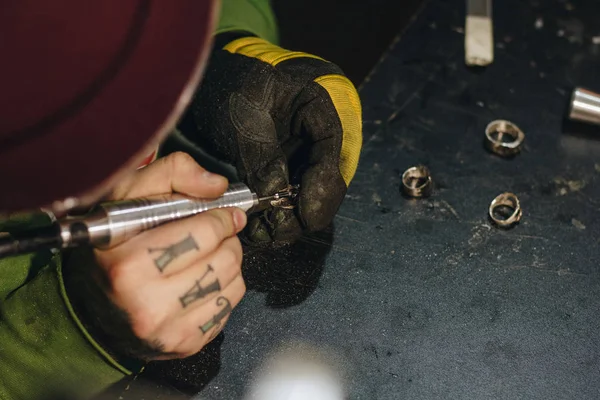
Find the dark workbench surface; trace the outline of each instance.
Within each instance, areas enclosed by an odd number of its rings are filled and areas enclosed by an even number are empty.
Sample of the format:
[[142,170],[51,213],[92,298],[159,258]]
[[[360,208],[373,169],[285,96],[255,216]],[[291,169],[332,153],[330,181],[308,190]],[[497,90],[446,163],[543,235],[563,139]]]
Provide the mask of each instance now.
[[[364,148],[359,170],[331,230],[275,252],[252,250],[246,255],[245,274],[250,292],[234,312],[224,334],[196,358],[152,366],[148,376],[158,375],[203,399],[234,399],[242,396],[260,362],[278,346],[298,339],[333,351],[346,376],[351,399],[600,399],[600,350],[597,342],[600,329],[600,128],[565,125],[564,116],[572,88],[578,84],[600,91],[600,45],[592,45],[592,36],[600,36],[598,1],[506,0],[495,2],[495,62],[486,69],[468,69],[464,64],[464,0],[431,0],[384,56],[361,88],[364,110]],[[515,122],[526,132],[525,151],[513,160],[500,159],[483,150],[483,131],[488,122],[501,118]],[[500,231],[487,222],[487,209],[493,197],[507,190],[519,195],[524,211],[522,222],[512,230]],[[429,200],[407,200],[399,194],[400,172],[420,162],[429,166],[438,188]]]

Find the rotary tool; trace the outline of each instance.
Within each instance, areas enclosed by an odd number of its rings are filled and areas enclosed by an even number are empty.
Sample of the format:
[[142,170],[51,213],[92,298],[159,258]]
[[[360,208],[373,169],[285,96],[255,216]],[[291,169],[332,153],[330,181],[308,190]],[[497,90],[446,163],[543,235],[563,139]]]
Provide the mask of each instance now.
[[235,207],[247,211],[258,211],[263,207],[291,207],[298,193],[298,186],[291,186],[270,196],[260,198],[245,185],[241,183],[230,184],[227,191],[220,198],[207,200],[194,198],[178,194],[173,194],[141,199],[133,199],[102,203],[93,208],[91,212],[81,216],[69,216],[57,220],[50,226],[15,234],[0,236],[0,258],[9,256],[37,251],[44,248],[59,249],[71,248],[83,245],[90,245],[100,249],[108,249],[116,246],[142,232],[166,223],[188,217],[214,209]]

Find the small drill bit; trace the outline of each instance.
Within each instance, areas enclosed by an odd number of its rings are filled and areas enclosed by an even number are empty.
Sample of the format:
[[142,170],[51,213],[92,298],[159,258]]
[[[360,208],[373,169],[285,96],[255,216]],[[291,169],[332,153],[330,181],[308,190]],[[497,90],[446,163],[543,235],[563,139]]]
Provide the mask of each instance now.
[[298,196],[299,185],[290,185],[285,189],[278,192],[270,196],[259,198],[259,202],[269,202],[273,207],[277,207],[288,208],[292,207],[293,200]]
[[280,198],[278,194],[275,194],[273,195],[259,198],[259,202],[268,201],[276,200]]

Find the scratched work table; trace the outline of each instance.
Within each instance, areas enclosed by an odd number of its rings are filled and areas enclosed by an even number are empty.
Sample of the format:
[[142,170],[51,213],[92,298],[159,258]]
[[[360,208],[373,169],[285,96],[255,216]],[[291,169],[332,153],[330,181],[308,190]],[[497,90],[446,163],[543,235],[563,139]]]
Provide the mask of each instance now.
[[[600,91],[600,44],[593,45],[592,37],[600,35],[599,6],[595,0],[563,1],[506,0],[495,2],[495,63],[484,69],[468,69],[464,64],[464,0],[430,0],[384,56],[360,89],[364,110],[364,147],[358,171],[331,229],[279,250],[247,250],[244,270],[249,292],[232,316],[223,334],[196,358],[150,366],[148,376],[162,378],[184,393],[195,393],[201,399],[234,399],[242,397],[264,358],[283,343],[299,341],[330,349],[344,372],[350,399],[600,399],[600,128],[566,124],[564,117],[572,87],[580,85]],[[524,151],[512,160],[502,159],[483,149],[484,128],[493,119],[507,119],[519,125],[526,134]],[[524,211],[521,223],[512,230],[499,230],[489,223],[486,212],[492,199],[506,190],[518,194]],[[433,197],[421,200],[406,199],[399,192],[401,171],[416,164],[429,165],[436,187]]]

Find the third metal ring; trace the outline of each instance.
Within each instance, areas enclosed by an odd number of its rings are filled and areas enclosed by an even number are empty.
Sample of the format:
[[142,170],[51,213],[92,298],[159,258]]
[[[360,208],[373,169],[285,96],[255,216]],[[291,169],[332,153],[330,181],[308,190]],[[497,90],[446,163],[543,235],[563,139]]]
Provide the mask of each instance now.
[[427,167],[421,165],[419,166],[411,167],[404,172],[402,176],[402,185],[404,193],[409,196],[418,198],[421,197],[426,197],[431,194],[433,185],[430,173]]
[[[519,199],[514,193],[502,193],[491,202],[489,209],[489,216],[496,225],[506,228],[511,226],[519,222],[522,216],[522,211]],[[507,217],[498,216],[498,212],[501,207],[504,207],[511,210],[511,214]]]

